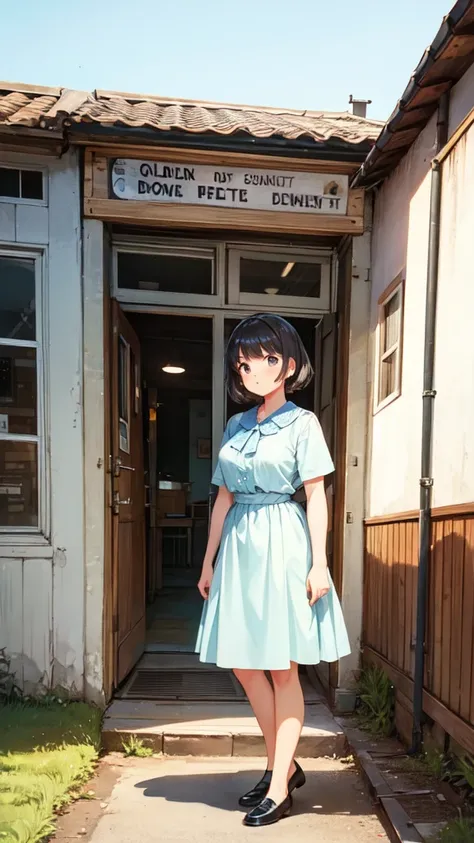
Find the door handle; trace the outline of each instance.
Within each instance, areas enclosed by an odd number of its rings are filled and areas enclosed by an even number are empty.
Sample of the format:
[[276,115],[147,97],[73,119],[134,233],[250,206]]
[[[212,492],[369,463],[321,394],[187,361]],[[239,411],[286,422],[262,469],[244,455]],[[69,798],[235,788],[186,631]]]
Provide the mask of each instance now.
[[123,465],[121,461],[120,457],[117,457],[114,462],[114,476],[117,477],[120,475],[120,471],[128,471],[135,472],[135,467]]
[[130,498],[124,500],[120,500],[120,496],[117,490],[113,495],[113,505],[112,503],[113,514],[118,515],[119,513],[119,509],[121,505],[131,505],[132,501]]

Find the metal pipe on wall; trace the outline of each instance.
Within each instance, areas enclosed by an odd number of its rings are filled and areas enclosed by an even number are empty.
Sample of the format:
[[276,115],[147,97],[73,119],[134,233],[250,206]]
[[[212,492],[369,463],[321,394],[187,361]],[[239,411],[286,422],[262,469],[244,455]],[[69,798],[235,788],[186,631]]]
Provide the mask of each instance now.
[[[423,372],[421,452],[420,502],[419,527],[419,547],[415,652],[412,740],[411,752],[420,752],[423,740],[423,702],[428,576],[431,540],[431,515],[433,482],[432,471],[432,456],[435,389],[434,388],[435,350],[440,231],[442,172],[440,161],[435,157],[432,163],[429,223],[429,230],[425,316],[425,330]],[[441,98],[438,110],[437,131],[437,152],[447,143],[449,112],[449,91]]]

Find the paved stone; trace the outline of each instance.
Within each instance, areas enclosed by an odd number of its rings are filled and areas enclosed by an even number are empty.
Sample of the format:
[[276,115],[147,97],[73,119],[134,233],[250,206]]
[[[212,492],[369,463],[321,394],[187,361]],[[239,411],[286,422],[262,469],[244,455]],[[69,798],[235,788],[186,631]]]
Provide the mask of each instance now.
[[[110,707],[105,718],[102,737],[104,747],[108,752],[122,749],[122,742],[133,733],[158,752],[163,748],[164,754],[227,755],[260,755],[264,752],[260,729],[248,703],[225,704],[221,703],[175,703],[171,705],[165,703],[116,701]],[[301,757],[344,755],[346,742],[344,733],[325,704],[308,704],[306,708],[304,725],[299,750]],[[213,738],[220,748],[212,753]],[[168,754],[167,746],[174,747]]]
[[[259,834],[269,843],[298,840],[298,843],[366,843],[388,839],[358,773],[354,768],[334,759],[314,759],[306,761],[307,785],[296,794],[292,816],[260,832],[242,825],[243,814],[237,803],[238,796],[254,784],[261,771],[262,761],[257,759],[176,759],[160,758],[115,760],[111,755],[104,763],[119,766],[119,776],[107,801],[107,806],[99,820],[84,839],[94,843],[161,843],[243,843]],[[73,805],[67,818],[68,834],[73,833],[75,812],[81,809]],[[77,814],[78,824],[83,821]]]

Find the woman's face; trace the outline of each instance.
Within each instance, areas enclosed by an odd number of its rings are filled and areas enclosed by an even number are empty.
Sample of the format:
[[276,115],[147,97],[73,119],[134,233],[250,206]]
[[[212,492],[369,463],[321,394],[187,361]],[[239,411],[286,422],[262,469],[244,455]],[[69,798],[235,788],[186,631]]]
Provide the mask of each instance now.
[[[265,397],[279,389],[284,387],[284,381],[279,380],[283,364],[283,359],[281,355],[268,353],[262,349],[262,357],[246,359],[240,351],[239,355],[238,372],[245,388],[251,393],[260,397]],[[290,359],[286,378],[290,377],[295,371],[295,365],[293,360]]]

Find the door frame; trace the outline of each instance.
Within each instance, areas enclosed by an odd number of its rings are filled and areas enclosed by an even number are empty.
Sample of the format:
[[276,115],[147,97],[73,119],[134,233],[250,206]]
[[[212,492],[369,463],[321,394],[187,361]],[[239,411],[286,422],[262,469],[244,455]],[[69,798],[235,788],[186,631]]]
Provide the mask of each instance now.
[[[350,305],[350,246],[349,242],[347,260],[341,262],[344,266],[342,282],[339,286],[337,321],[336,381],[337,385],[336,414],[335,424],[337,440],[334,509],[334,545],[333,550],[335,587],[340,595],[342,581],[344,528],[346,439],[345,420],[347,416],[347,362],[350,313],[340,311]],[[212,422],[212,461],[216,462],[225,425],[226,408],[224,382],[224,328],[226,319],[241,319],[249,315],[249,308],[219,308],[140,304],[118,300],[118,304],[124,313],[140,313],[205,318],[213,319]],[[104,683],[108,700],[113,695],[113,665],[116,658],[116,635],[113,629],[114,608],[117,601],[117,592],[113,584],[111,564],[112,548],[112,483],[111,468],[107,466],[107,478],[105,492],[106,522],[105,527],[104,602]],[[112,334],[111,330],[112,296],[104,290],[104,342],[105,382],[107,386],[105,393],[105,432],[107,453],[111,453],[111,350]],[[337,663],[330,665],[329,676],[330,692],[334,693],[338,680]],[[296,313],[282,310],[282,316],[297,317],[317,321],[319,317],[313,314]]]

